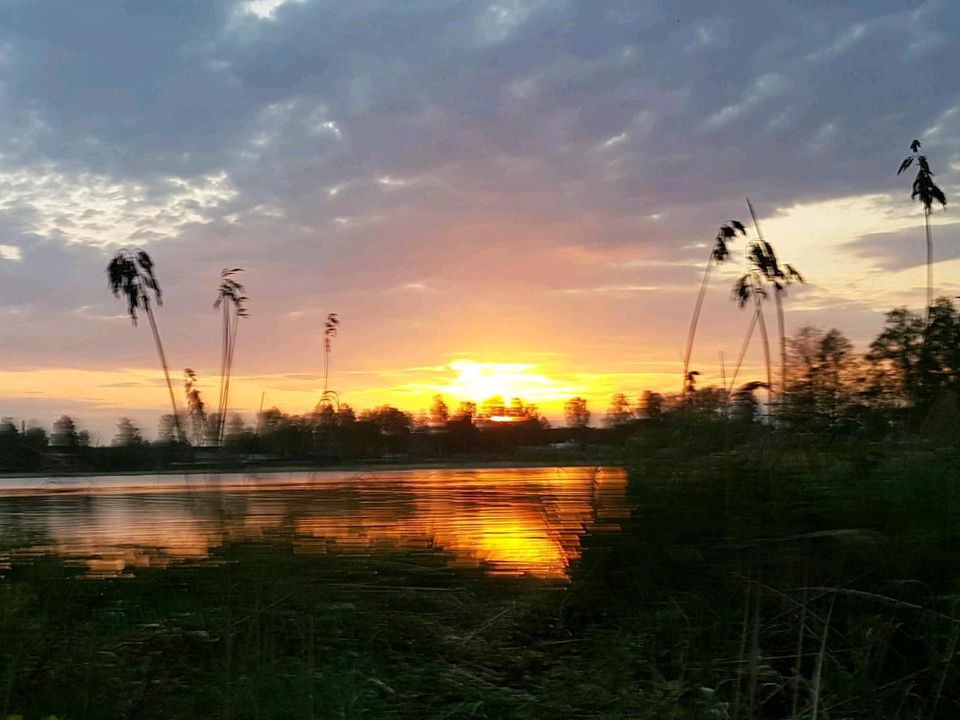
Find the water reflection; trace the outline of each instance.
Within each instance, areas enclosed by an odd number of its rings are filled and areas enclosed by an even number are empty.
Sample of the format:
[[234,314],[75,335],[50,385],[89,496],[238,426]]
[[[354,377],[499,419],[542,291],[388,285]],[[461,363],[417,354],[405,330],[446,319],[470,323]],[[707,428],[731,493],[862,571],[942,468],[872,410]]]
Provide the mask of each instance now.
[[112,576],[130,573],[137,568],[208,559],[212,549],[240,541],[292,541],[299,553],[367,553],[382,549],[443,551],[455,566],[484,566],[490,573],[565,578],[571,561],[579,557],[581,537],[586,530],[611,530],[626,515],[624,470],[617,468],[524,468],[520,469],[427,470],[362,473],[291,473],[262,475],[202,475],[0,480],[0,568],[53,553],[85,567],[91,576]]

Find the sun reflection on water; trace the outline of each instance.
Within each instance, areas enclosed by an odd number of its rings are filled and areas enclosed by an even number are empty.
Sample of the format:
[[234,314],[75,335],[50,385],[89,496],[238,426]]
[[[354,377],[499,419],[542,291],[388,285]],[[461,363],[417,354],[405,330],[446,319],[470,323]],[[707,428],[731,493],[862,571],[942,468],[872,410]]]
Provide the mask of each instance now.
[[139,568],[208,560],[213,550],[240,541],[291,542],[300,553],[368,553],[386,549],[443,552],[452,566],[481,566],[490,574],[529,575],[560,580],[568,576],[570,563],[580,556],[580,539],[587,530],[612,530],[627,514],[624,470],[617,468],[518,468],[508,469],[402,471],[367,473],[288,473],[272,475],[169,476],[80,478],[41,484],[12,480],[0,480],[0,568],[52,553],[85,567],[91,577],[127,575]]

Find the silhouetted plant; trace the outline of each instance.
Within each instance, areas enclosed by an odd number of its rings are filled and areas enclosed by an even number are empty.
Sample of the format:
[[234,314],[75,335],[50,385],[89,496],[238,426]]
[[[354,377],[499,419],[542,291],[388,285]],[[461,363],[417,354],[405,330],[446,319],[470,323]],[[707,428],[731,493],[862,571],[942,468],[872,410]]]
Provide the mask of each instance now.
[[[748,261],[757,273],[773,290],[777,312],[781,367],[781,377],[780,398],[782,403],[785,396],[788,383],[785,320],[783,302],[787,286],[795,282],[804,283],[803,276],[790,264],[780,265],[773,247],[764,237],[751,202],[745,198],[757,232],[758,240],[751,243],[747,251]],[[765,332],[763,323],[760,328]]]
[[767,296],[765,276],[752,262],[748,271],[735,282],[733,290],[733,298],[742,310],[752,299],[755,310],[736,364],[730,386],[734,387],[754,329],[757,324],[760,328],[766,368],[768,400],[769,401],[772,374],[768,335],[763,310],[763,302]]
[[786,345],[784,316],[782,298],[786,291],[786,286],[795,282],[804,283],[802,275],[791,265],[785,264],[781,268],[775,252],[771,244],[765,240],[757,218],[751,202],[746,198],[747,204],[756,228],[759,240],[751,245],[749,252],[749,259],[767,281],[774,289],[774,296],[777,304],[778,322],[781,356],[781,392],[785,392],[787,382],[786,375]]
[[218,444],[222,445],[224,437],[224,424],[227,417],[230,384],[239,318],[248,316],[245,305],[247,298],[244,287],[233,276],[239,272],[243,272],[243,268],[232,268],[221,271],[217,298],[214,304],[214,309],[221,309],[223,318],[220,376],[220,392],[217,416],[219,420],[217,436]]
[[903,160],[896,175],[900,175],[916,163],[917,167],[917,172],[912,185],[911,199],[920,200],[924,211],[926,247],[926,265],[927,269],[926,290],[926,313],[928,317],[933,301],[934,288],[933,273],[933,256],[932,233],[930,225],[930,219],[933,203],[938,201],[944,209],[946,205],[946,196],[933,180],[934,174],[931,170],[926,156],[920,154],[921,142],[915,138],[910,147],[912,153]]
[[171,382],[166,358],[154,315],[151,297],[158,306],[162,305],[162,294],[154,272],[154,262],[144,250],[120,249],[107,266],[108,282],[111,291],[115,297],[126,299],[130,317],[133,325],[137,325],[137,312],[142,309],[148,317],[166,382],[173,412],[173,421],[177,438],[181,441],[186,441],[180,424],[179,415]]
[[202,445],[206,437],[206,426],[207,420],[204,403],[197,385],[197,376],[194,370],[190,368],[184,368],[184,384],[187,406],[187,417],[190,423],[193,442],[198,445]]
[[687,380],[695,336],[712,269],[716,265],[722,264],[729,258],[730,254],[727,243],[739,233],[746,237],[746,229],[740,221],[732,220],[729,225],[722,225],[719,229],[710,252],[699,291],[688,333],[684,362],[683,377],[684,377],[683,392],[686,393]]
[[330,357],[332,353],[332,339],[337,336],[340,322],[337,313],[329,313],[325,320],[323,337],[324,341],[323,389],[318,407],[331,404],[334,402],[339,406],[339,395],[334,391],[330,390],[328,385],[329,373]]

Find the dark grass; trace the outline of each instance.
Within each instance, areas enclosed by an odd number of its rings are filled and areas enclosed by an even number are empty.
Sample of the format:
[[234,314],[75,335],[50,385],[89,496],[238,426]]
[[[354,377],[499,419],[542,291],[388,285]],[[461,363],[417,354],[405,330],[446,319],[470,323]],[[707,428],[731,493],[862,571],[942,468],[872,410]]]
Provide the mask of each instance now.
[[635,510],[620,534],[600,533],[586,537],[584,556],[566,587],[529,578],[493,579],[479,569],[449,569],[440,551],[309,554],[283,540],[227,546],[202,565],[137,570],[132,578],[91,581],[53,556],[13,562],[0,583],[0,714],[66,718],[672,718],[951,718],[960,716],[960,671],[955,658],[960,630],[960,459],[953,448],[920,443],[888,445],[765,434],[728,441],[714,434],[699,444],[695,434],[634,449],[630,491]]

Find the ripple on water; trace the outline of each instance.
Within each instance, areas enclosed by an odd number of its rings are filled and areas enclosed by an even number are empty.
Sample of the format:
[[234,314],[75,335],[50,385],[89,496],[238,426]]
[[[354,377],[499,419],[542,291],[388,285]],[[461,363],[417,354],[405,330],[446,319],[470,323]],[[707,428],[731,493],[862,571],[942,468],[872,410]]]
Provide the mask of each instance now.
[[443,552],[452,566],[483,566],[489,573],[566,579],[571,562],[580,556],[581,536],[589,530],[615,530],[628,513],[625,497],[626,475],[621,468],[569,467],[386,471],[361,473],[327,472],[308,473],[122,476],[45,479],[0,479],[0,569],[50,553],[85,567],[91,577],[123,576],[141,568],[207,560],[215,549],[244,541],[293,543],[298,552],[361,554],[387,550]]

